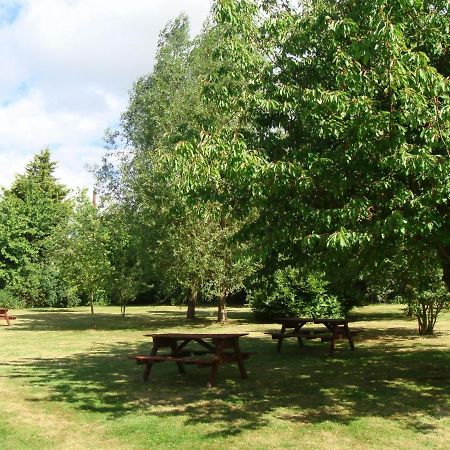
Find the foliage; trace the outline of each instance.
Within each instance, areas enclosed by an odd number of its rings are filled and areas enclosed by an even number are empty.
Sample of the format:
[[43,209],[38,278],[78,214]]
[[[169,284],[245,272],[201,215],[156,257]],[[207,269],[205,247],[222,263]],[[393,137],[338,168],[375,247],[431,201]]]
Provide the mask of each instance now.
[[297,268],[287,266],[286,268],[277,270],[272,277],[268,277],[258,283],[256,288],[250,294],[250,305],[258,319],[268,320],[280,317],[328,317],[341,318],[345,316],[346,311],[336,296],[332,295],[328,292],[329,284],[321,273],[312,273],[305,275]]
[[218,302],[218,321],[226,321],[226,298],[244,288],[258,268],[263,275],[254,287],[256,310],[275,309],[278,315],[301,313],[337,315],[369,299],[401,296],[429,311],[443,298],[436,277],[442,276],[450,290],[450,156],[449,12],[447,0],[392,0],[356,1],[308,0],[299,7],[285,0],[216,0],[213,16],[196,39],[189,39],[189,20],[182,14],[162,30],[153,71],[135,81],[118,130],[107,132],[111,151],[97,175],[104,203],[98,211],[81,195],[72,211],[66,188],[57,182],[48,149],[37,155],[0,200],[0,288],[21,298],[28,305],[63,305],[87,296],[92,306],[99,293],[123,308],[152,285],[162,298],[189,303],[188,316],[194,318],[197,299]]
[[26,166],[25,173],[16,177],[11,188],[3,191],[3,196],[0,200],[0,243],[2,249],[0,255],[0,287],[6,288],[12,295],[18,298],[28,306],[50,306],[64,304],[67,288],[59,277],[57,272],[46,266],[46,260],[47,254],[55,228],[66,222],[70,211],[70,204],[66,197],[68,193],[68,189],[57,181],[53,174],[57,163],[51,162],[50,150],[46,149],[34,156],[33,160]]
[[[99,174],[105,195],[125,210],[133,231],[140,243],[137,258],[141,262],[143,283],[157,285],[162,295],[178,302],[188,302],[188,316],[195,318],[195,304],[199,296],[206,300],[218,299],[218,320],[226,322],[226,299],[230,295],[241,290],[245,279],[252,270],[251,258],[245,253],[246,243],[237,241],[235,237],[241,227],[221,202],[187,196],[184,191],[185,171],[192,168],[192,155],[179,159],[175,150],[179,143],[194,136],[200,136],[205,126],[215,128],[225,121],[224,114],[206,104],[202,91],[203,82],[214,62],[211,56],[217,34],[216,30],[207,29],[194,43],[189,40],[188,21],[182,15],[166,27],[161,34],[155,67],[152,73],[137,80],[131,93],[129,105],[122,118],[121,129],[111,136],[113,147],[121,148],[120,142],[126,143],[126,151],[118,150],[113,154],[119,165],[115,168],[107,164]],[[118,190],[113,180],[121,180]]]
[[0,291],[0,305],[4,308],[22,308],[24,305],[20,298],[17,297],[12,293],[9,290],[3,289],[1,290]]
[[441,284],[443,283],[438,283],[438,287],[434,286],[429,287],[433,290],[429,290],[420,292],[413,292],[409,299],[409,306],[411,313],[418,319],[418,330],[420,335],[428,335],[433,334],[438,315],[450,306],[450,295],[446,287]]
[[8,285],[8,291],[15,297],[21,299],[21,302],[28,307],[59,307],[76,306],[80,300],[70,288],[69,282],[63,279],[59,269],[49,262],[49,254],[46,253],[44,261],[38,264],[28,264],[26,267],[19,271],[13,282]]
[[60,227],[54,237],[53,250],[50,261],[53,267],[60,272],[65,281],[79,297],[83,296],[87,297],[91,308],[91,313],[94,321],[94,306],[95,296],[106,290],[111,270],[111,266],[108,256],[108,245],[110,237],[106,228],[102,223],[99,212],[92,204],[86,195],[86,191],[81,191],[76,199],[73,212],[68,223]]
[[444,278],[450,289],[449,208],[450,171],[449,144],[450,129],[449,38],[448,4],[445,0],[359,2],[355,0],[307,2],[301,9],[282,1],[221,0],[215,4],[215,21],[225,32],[216,58],[232,61],[227,70],[213,71],[212,100],[234,112],[240,120],[234,126],[190,139],[178,147],[180,161],[190,154],[195,161],[185,173],[185,188],[193,197],[218,198],[242,218],[255,207],[258,212],[247,228],[257,240],[263,254],[282,253],[295,265],[321,257],[328,278],[339,279],[334,263],[337,255],[355,254],[356,258],[337,257],[341,274],[359,269],[355,278],[363,282],[368,273],[381,278],[380,264],[392,251],[392,243],[408,244],[412,253],[418,240],[440,255]]
[[139,258],[139,250],[140,242],[137,235],[132,232],[129,219],[124,210],[117,207],[112,206],[103,213],[101,218],[103,227],[107,230],[108,237],[107,241],[108,251],[108,257],[110,268],[109,279],[107,283],[107,292],[110,302],[120,304],[122,316],[125,316],[126,306],[130,303],[135,300],[137,295],[143,291],[146,287],[142,279],[142,268]]
[[[276,231],[276,241],[284,242],[291,253],[299,247],[307,249],[382,246],[402,236],[426,241],[431,248],[440,250],[444,263],[448,236],[449,145],[450,125],[448,44],[449,40],[448,5],[446,1],[396,1],[378,0],[370,3],[347,0],[341,2],[311,2],[310,8],[298,10],[277,2],[225,1],[217,2],[218,20],[226,22],[233,30],[224,46],[241,66],[243,76],[258,83],[250,94],[249,113],[256,129],[249,138],[243,135],[235,144],[228,147],[228,164],[223,157],[221,172],[241,189],[252,192],[254,198],[264,209],[261,237],[267,236],[263,229],[277,217],[289,217],[289,221],[281,221]],[[237,30],[249,30],[248,9],[253,6],[252,36]],[[266,62],[263,71],[252,62],[259,53]],[[245,46],[246,53],[234,49]]]

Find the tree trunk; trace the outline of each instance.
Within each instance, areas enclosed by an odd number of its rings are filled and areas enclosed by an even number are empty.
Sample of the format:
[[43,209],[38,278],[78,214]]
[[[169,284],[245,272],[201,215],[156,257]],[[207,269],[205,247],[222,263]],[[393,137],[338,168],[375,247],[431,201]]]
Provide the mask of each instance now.
[[198,293],[196,290],[192,290],[189,298],[188,299],[188,303],[187,314],[186,316],[188,320],[195,320],[196,316],[196,305]]
[[122,304],[121,307],[121,314],[124,319],[125,316],[126,308],[126,304]]
[[218,313],[217,322],[223,324],[227,323],[228,318],[227,317],[227,293],[228,292],[224,291],[219,298],[218,307]]
[[96,325],[94,311],[94,303],[93,305],[94,297],[94,293],[91,292],[89,295],[90,308],[92,321],[93,321],[93,328],[96,329]]
[[414,313],[412,305],[409,302],[407,305],[406,312],[406,316],[411,319],[414,318]]

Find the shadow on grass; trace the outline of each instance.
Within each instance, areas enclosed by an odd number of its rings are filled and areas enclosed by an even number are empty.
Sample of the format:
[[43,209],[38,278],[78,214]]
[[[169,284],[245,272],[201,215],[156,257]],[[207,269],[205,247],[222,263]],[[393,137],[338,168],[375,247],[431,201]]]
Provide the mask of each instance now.
[[[186,326],[195,327],[204,327],[214,322],[214,318],[200,316],[193,321],[187,320],[185,311],[170,311],[170,315],[167,311],[157,311],[153,310],[145,314],[135,314],[123,317],[119,314],[107,313],[95,313],[95,323],[98,330],[112,331],[117,330],[144,330]],[[44,312],[40,311],[37,313],[21,314],[15,325],[15,328],[22,331],[69,331],[84,330],[93,328],[93,320],[90,313],[86,312],[62,311],[58,311]]]
[[258,352],[246,362],[249,378],[241,381],[237,368],[233,365],[219,367],[218,387],[210,390],[205,388],[209,370],[188,366],[186,375],[179,375],[175,365],[168,363],[158,364],[153,367],[150,383],[144,383],[141,379],[143,367],[135,365],[128,355],[148,353],[149,344],[132,347],[129,343],[98,347],[95,352],[57,359],[30,359],[10,364],[10,376],[33,385],[44,385],[49,392],[45,400],[68,403],[81,410],[105,414],[113,418],[135,413],[146,413],[163,418],[182,416],[187,424],[211,424],[206,433],[209,437],[236,435],[245,430],[254,430],[268,424],[268,416],[275,416],[279,419],[304,424],[328,421],[345,424],[362,417],[401,418],[408,427],[420,432],[430,432],[434,429],[427,418],[441,418],[449,413],[450,375],[450,354],[439,349],[420,350],[390,347],[383,344],[370,348],[359,346],[355,352],[350,352],[345,345],[340,345],[333,357],[327,355],[327,346],[319,343],[310,343],[301,349],[294,343],[284,343],[283,353],[277,354],[270,338],[242,338],[242,350]]
[[[194,321],[186,319],[186,312],[184,308],[179,310],[151,309],[146,313],[139,313],[133,312],[123,317],[119,314],[119,310],[115,313],[96,312],[95,317],[95,323],[98,330],[110,331],[119,330],[132,330],[167,329],[173,327],[181,327],[186,326],[194,328],[202,328],[216,322],[215,310],[211,308],[199,308],[197,310],[197,317]],[[52,310],[44,309],[30,313],[20,314],[14,328],[21,331],[70,331],[93,329],[93,322],[91,314],[87,310],[65,309]],[[235,307],[229,309],[230,320],[235,324],[241,324],[252,323],[253,314],[243,308]]]
[[395,320],[399,320],[403,321],[408,320],[415,323],[416,319],[414,318],[408,318],[404,312],[400,310],[394,311],[390,310],[383,312],[379,311],[375,312],[372,311],[368,312],[355,311],[351,311],[349,315],[350,321],[376,321]]

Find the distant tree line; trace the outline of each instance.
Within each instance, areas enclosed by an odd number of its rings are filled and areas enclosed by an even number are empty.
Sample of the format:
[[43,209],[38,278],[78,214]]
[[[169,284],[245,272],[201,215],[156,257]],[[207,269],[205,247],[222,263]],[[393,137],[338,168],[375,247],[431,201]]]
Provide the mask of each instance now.
[[29,306],[88,304],[103,302],[121,305],[123,315],[127,304],[150,291],[156,300],[187,304],[187,317],[194,319],[197,302],[212,301],[217,305],[217,320],[227,321],[227,301],[236,294],[249,301],[259,318],[271,318],[281,315],[345,316],[353,306],[375,301],[408,303],[407,313],[418,318],[420,334],[432,333],[438,313],[448,306],[450,283],[450,55],[449,9],[447,0],[304,1],[301,8],[282,0],[217,0],[200,36],[190,39],[188,19],[182,15],[167,25],[161,33],[153,72],[135,81],[118,129],[106,132],[108,151],[96,174],[100,203],[96,209],[84,193],[71,198],[54,177],[48,150],[38,154],[0,199],[0,286],[1,304],[9,296]]

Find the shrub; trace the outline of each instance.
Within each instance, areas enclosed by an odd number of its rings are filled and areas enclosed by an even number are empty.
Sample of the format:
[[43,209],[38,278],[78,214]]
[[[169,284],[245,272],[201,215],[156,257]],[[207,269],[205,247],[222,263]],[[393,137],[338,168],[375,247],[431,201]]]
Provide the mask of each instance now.
[[299,317],[303,316],[312,317],[330,317],[339,318],[345,316],[346,311],[343,305],[336,296],[330,294],[327,289],[329,284],[322,273],[312,273],[302,277],[299,269],[289,266],[275,272],[272,277],[262,279],[256,288],[251,291],[249,297],[249,303],[257,318],[261,320],[272,320],[278,317]]
[[30,264],[16,276],[7,287],[7,291],[15,298],[20,299],[20,303],[25,307],[59,307],[76,306],[79,302],[75,291],[69,288],[60,275],[58,271],[51,267],[43,264]]
[[4,289],[5,290],[0,290],[0,307],[11,309],[19,309],[23,307],[24,307],[24,303],[20,300],[20,298],[16,296],[8,290]]
[[433,334],[438,315],[450,306],[450,296],[448,291],[441,281],[434,289],[427,290],[420,292],[415,291],[408,300],[408,312],[418,320],[418,330],[420,335],[429,335]]

